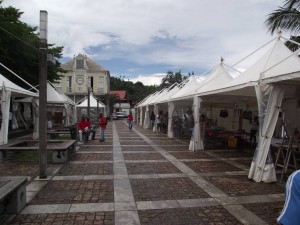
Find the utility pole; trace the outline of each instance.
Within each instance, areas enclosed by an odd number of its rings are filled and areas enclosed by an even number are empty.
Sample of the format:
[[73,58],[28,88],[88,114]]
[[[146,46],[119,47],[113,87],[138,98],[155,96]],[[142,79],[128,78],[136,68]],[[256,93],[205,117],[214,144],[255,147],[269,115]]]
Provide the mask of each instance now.
[[39,50],[39,179],[43,179],[47,178],[47,172],[46,174],[47,168],[47,52],[48,48],[47,39],[47,23],[48,15],[47,11],[40,10],[40,36],[39,45],[40,43]]
[[88,101],[87,114],[87,118],[90,118],[90,88],[88,85],[88,91],[87,89],[88,93]]

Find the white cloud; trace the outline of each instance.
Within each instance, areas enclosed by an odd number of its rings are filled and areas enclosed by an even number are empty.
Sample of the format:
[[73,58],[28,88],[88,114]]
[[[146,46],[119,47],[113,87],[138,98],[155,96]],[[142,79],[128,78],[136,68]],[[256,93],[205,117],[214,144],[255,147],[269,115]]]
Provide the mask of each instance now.
[[[221,57],[225,58],[228,64],[233,64],[253,50],[271,38],[264,25],[267,14],[276,9],[282,4],[282,0],[245,0],[241,1],[235,0],[200,0],[126,0],[103,0],[99,1],[73,0],[53,0],[49,1],[31,0],[17,0],[11,1],[7,0],[2,2],[3,6],[12,5],[24,12],[22,19],[33,26],[39,26],[39,10],[48,10],[49,42],[64,47],[64,56],[71,57],[80,53],[92,55],[98,60],[125,59],[134,63],[145,66],[153,64],[164,64],[174,68],[195,68],[199,70],[207,69],[218,63]],[[134,66],[130,65],[128,71]],[[115,68],[107,68],[111,71]]]
[[161,80],[167,75],[165,74],[155,74],[151,75],[138,75],[137,78],[132,79],[128,79],[134,83],[138,82],[138,81],[143,83],[143,84],[148,86],[153,85],[157,85],[157,86],[161,84]]

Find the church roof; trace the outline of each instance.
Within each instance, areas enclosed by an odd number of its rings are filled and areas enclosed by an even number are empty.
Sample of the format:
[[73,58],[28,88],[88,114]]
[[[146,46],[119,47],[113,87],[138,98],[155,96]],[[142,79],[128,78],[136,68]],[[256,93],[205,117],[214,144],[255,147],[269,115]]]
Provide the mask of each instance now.
[[107,72],[109,71],[97,63],[87,56],[83,54],[79,54],[78,56],[74,57],[75,58],[61,65],[62,69],[69,71],[76,69],[76,60],[83,60],[84,62],[84,69],[90,72]]
[[110,95],[115,95],[119,96],[120,100],[125,100],[126,95],[126,91],[120,90],[118,91],[110,91]]

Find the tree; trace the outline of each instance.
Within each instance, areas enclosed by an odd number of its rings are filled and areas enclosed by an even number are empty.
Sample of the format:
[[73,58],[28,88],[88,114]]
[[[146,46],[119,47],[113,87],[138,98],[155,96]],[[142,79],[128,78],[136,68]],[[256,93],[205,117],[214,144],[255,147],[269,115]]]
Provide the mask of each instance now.
[[277,29],[281,29],[286,31],[288,32],[299,33],[300,29],[300,14],[299,10],[300,6],[300,1],[298,0],[285,0],[285,3],[283,7],[278,7],[280,8],[276,10],[269,14],[267,19],[265,23],[266,23],[267,26],[272,35]]
[[168,71],[166,77],[163,78],[161,83],[160,86],[161,88],[165,88],[169,87],[175,83],[180,83],[187,78],[187,76],[183,76],[181,73],[181,71],[176,72],[175,75],[172,71]]
[[[299,47],[300,46],[290,41],[286,41],[285,45],[292,51],[294,52],[294,51],[298,50]],[[294,41],[298,43],[300,43],[300,36],[292,36],[291,35],[290,40]]]
[[[125,76],[120,76],[118,77],[111,77],[110,80],[110,89],[113,90],[125,90],[127,95],[126,99],[132,107],[133,106],[141,100],[148,96],[149,94],[153,93],[159,89],[160,88],[154,85],[149,86],[145,86],[142,82],[137,81],[139,82],[134,83],[130,81],[125,81],[125,80],[121,78]],[[109,101],[111,102],[115,102],[118,100],[113,98]]]
[[[20,76],[25,80],[33,85],[37,85],[39,82],[39,38],[37,32],[37,27],[32,27],[20,21],[20,17],[24,13],[10,6],[6,8],[1,7],[2,1],[0,0],[0,62],[7,67]],[[58,72],[65,72],[60,67],[58,60],[54,66],[48,66],[48,80],[53,81],[59,79]],[[1,66],[0,73],[2,74],[13,82],[23,87],[28,88],[22,81],[3,68]],[[62,57],[62,53],[63,47],[54,47],[54,45],[49,45],[49,53],[54,55],[58,59]]]

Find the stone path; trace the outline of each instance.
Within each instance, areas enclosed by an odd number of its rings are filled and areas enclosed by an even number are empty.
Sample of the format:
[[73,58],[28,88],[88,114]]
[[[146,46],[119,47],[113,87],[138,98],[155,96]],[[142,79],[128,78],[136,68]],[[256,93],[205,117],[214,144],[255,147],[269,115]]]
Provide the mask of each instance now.
[[257,183],[247,178],[248,172],[252,157],[250,153],[231,150],[210,150],[198,152],[192,152],[188,150],[188,140],[168,139],[165,134],[158,134],[135,125],[133,130],[128,130],[125,120],[110,121],[107,129],[105,142],[91,141],[78,147],[75,158],[64,165],[49,165],[48,173],[50,177],[46,180],[40,180],[32,175],[34,171],[27,173],[31,180],[27,188],[27,205],[21,213],[10,218],[10,224],[114,224],[118,225],[135,224],[171,225],[182,224],[186,225],[203,224],[274,224],[283,206],[284,200],[284,184],[273,184]]

